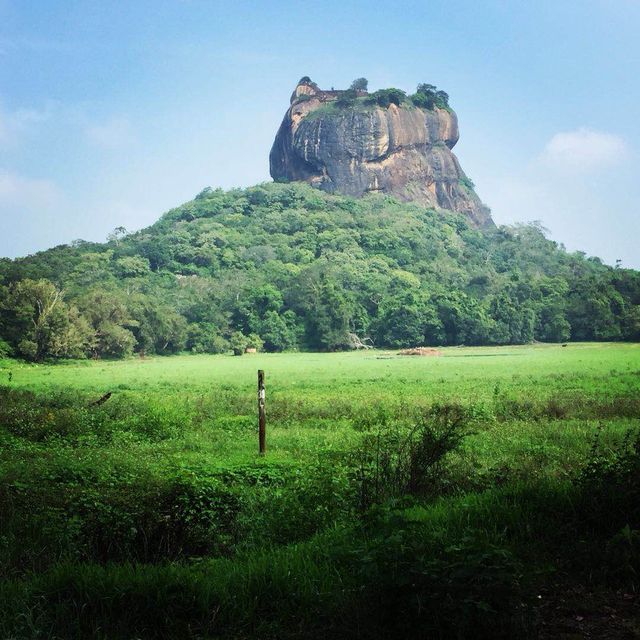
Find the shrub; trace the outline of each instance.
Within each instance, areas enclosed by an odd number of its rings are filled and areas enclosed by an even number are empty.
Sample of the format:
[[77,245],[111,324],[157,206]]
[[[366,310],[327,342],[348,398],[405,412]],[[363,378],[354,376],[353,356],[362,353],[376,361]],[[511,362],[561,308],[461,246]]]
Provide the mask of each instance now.
[[5,358],[11,357],[13,354],[13,350],[9,344],[4,340],[0,337],[0,359]]
[[373,628],[386,631],[380,637],[406,638],[418,636],[425,638],[493,638],[523,637],[527,622],[523,613],[520,581],[521,565],[508,549],[468,537],[450,539],[446,544],[424,536],[419,523],[411,520],[410,513],[393,511],[387,517],[389,522],[376,525],[380,533],[364,554],[359,568],[361,581],[366,585],[363,600],[368,605],[362,616]]
[[238,356],[244,354],[247,347],[248,343],[247,339],[242,332],[236,331],[231,336],[229,340],[230,347],[233,351],[234,355]]
[[460,178],[459,181],[462,186],[471,191],[475,190],[475,185],[473,181],[467,176],[465,175]]
[[264,343],[260,336],[252,332],[246,339],[246,347],[244,348],[249,348],[256,349],[256,351],[260,351],[263,349]]
[[217,327],[210,323],[203,323],[199,324],[193,323],[188,326],[186,347],[194,353],[209,353],[216,354],[228,352],[231,348],[229,342],[219,332]]
[[406,98],[406,93],[400,89],[392,88],[379,90],[369,96],[369,101],[383,108],[387,108],[392,104],[399,106]]
[[580,488],[589,499],[591,506],[590,513],[598,514],[593,519],[594,525],[607,528],[617,523],[619,529],[628,524],[640,529],[640,431],[628,431],[616,448],[606,448],[601,444],[599,432],[593,441],[588,462],[577,481]]
[[466,433],[463,422],[464,414],[457,406],[444,406],[421,419],[406,432],[396,426],[386,427],[377,433],[365,435],[361,448],[356,453],[355,467],[360,487],[360,508],[365,509],[390,497],[435,495],[441,485],[443,463],[448,454],[458,449]]
[[350,89],[340,93],[339,97],[336,101],[336,105],[341,108],[345,108],[353,106],[355,103],[357,98],[357,94],[354,89]]
[[441,90],[438,90],[436,86],[427,83],[423,83],[418,85],[416,93],[409,97],[411,101],[417,107],[433,110],[436,107],[443,109],[449,109],[449,97],[447,93]]

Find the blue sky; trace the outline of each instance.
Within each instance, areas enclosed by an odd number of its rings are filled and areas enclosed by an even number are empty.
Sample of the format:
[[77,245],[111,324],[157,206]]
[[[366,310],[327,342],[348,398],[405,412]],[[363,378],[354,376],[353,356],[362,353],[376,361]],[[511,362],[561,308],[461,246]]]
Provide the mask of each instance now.
[[640,173],[640,0],[386,2],[380,4],[369,1],[224,2],[197,0],[111,1],[0,0],[0,256],[16,257],[75,239],[102,240],[117,225],[133,230],[152,224],[162,212],[191,198],[204,187],[248,186],[268,179],[268,152],[297,80],[307,74],[322,87],[346,87],[355,77],[366,76],[371,89],[395,86],[412,92],[418,82],[429,82],[447,91],[460,120],[461,139],[455,151],[498,224],[539,220],[568,248],[640,268],[640,207],[637,192]]

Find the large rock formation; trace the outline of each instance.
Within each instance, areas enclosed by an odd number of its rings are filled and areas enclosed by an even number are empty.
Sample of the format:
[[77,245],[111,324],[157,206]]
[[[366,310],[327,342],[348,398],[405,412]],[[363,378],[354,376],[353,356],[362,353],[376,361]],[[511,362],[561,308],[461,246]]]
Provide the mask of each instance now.
[[369,192],[384,192],[403,200],[464,213],[478,227],[492,225],[489,209],[482,204],[452,151],[459,137],[457,117],[453,110],[442,108],[419,108],[407,101],[384,108],[366,99],[366,92],[358,92],[358,99],[346,106],[337,101],[344,92],[320,90],[313,82],[303,80],[296,88],[291,98],[291,104],[276,136],[270,155],[270,173],[275,181],[306,181],[322,190],[360,197]]

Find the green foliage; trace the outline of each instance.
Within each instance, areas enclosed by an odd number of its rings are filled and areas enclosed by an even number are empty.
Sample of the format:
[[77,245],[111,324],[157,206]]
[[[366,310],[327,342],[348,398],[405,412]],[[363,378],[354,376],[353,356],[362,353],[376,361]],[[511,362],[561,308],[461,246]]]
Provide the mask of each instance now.
[[380,195],[357,199],[328,194],[299,183],[261,185],[243,190],[204,189],[194,200],[168,212],[152,227],[105,245],[86,243],[60,247],[23,259],[0,261],[0,334],[15,355],[33,360],[78,357],[123,357],[135,352],[173,354],[185,350],[200,353],[223,353],[230,349],[229,338],[235,333],[260,335],[268,352],[303,349],[334,350],[353,348],[352,334],[370,338],[376,346],[521,344],[533,341],[562,342],[569,340],[636,340],[640,338],[640,275],[636,271],[609,267],[580,253],[570,254],[545,237],[545,230],[536,223],[481,231],[471,228],[463,215],[437,212]]
[[0,339],[0,359],[11,357],[13,354],[13,350],[10,344],[1,338]]
[[436,107],[442,109],[449,109],[449,97],[447,93],[441,90],[438,90],[436,86],[429,84],[423,83],[418,85],[416,93],[410,96],[409,98],[414,105],[421,108],[432,110]]
[[145,277],[148,273],[150,268],[148,259],[138,256],[125,256],[116,260],[116,275],[122,278]]
[[406,93],[398,88],[393,88],[379,90],[371,94],[367,99],[370,103],[375,104],[383,108],[387,108],[392,104],[400,106],[406,98]]
[[339,108],[347,108],[351,107],[355,104],[357,97],[357,93],[355,89],[349,89],[341,92],[335,103]]
[[362,77],[354,80],[350,85],[350,89],[354,91],[367,91],[368,85],[368,81],[366,78]]
[[263,349],[264,343],[260,336],[254,333],[252,333],[247,336],[246,343],[247,348],[256,349],[256,351],[260,351]]
[[229,343],[234,355],[238,356],[244,354],[245,351],[248,345],[248,339],[241,332],[237,331],[230,336]]
[[[583,490],[591,495],[591,500],[602,503],[600,510],[611,508],[612,512],[623,514],[627,521],[618,523],[620,528],[630,522],[635,525],[640,519],[640,430],[629,430],[615,447],[604,447],[601,442],[601,428],[594,436],[588,462],[583,470],[578,482]],[[612,524],[608,521],[607,526]]]
[[[638,590],[640,511],[637,421],[640,411],[636,344],[572,344],[447,348],[439,358],[407,358],[387,352],[258,355],[250,357],[200,356],[39,364],[3,360],[0,368],[0,443],[0,637],[121,638],[213,637],[308,638],[533,638],[550,629],[547,615],[572,587],[608,603],[608,588],[631,594]],[[255,371],[267,370],[268,454],[257,456]],[[260,287],[251,299],[261,321],[287,302],[268,287]],[[396,270],[393,286],[411,293],[416,277]],[[562,292],[555,281],[545,282],[547,294]],[[108,389],[113,395],[100,405],[95,402]]]
[[36,281],[27,278],[0,290],[0,309],[2,313],[0,320],[0,330],[7,337],[10,347],[27,360],[40,361],[48,357],[82,358],[86,355],[93,343],[93,336],[87,319],[79,313],[76,307],[67,305],[64,301],[62,292],[49,281],[42,279]]
[[475,185],[471,179],[468,176],[464,175],[459,179],[460,184],[467,189],[467,190],[472,191],[475,189]]
[[360,503],[362,509],[369,509],[372,505],[393,498],[400,498],[404,496],[418,496],[437,495],[445,458],[460,446],[465,434],[464,412],[459,406],[435,406],[433,411],[406,430],[399,430],[396,425],[365,437],[362,447],[355,455],[357,476],[360,487]]
[[192,353],[206,353],[215,354],[224,353],[230,350],[230,346],[229,341],[219,334],[217,327],[211,323],[205,323],[195,324],[188,325],[187,332],[186,346]]
[[116,292],[109,292],[97,289],[86,292],[79,300],[80,307],[93,329],[94,333],[94,354],[109,357],[125,357],[131,354],[136,343],[135,337],[130,329],[135,323],[129,316],[124,297]]

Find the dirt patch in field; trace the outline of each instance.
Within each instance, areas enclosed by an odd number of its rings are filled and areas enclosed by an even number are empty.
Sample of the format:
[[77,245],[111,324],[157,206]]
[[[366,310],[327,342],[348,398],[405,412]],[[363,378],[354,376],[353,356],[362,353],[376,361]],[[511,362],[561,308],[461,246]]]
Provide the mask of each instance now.
[[406,349],[399,352],[399,355],[408,356],[439,356],[444,355],[438,349],[426,347],[415,347],[417,348]]
[[604,589],[600,591],[590,589],[584,585],[572,584],[554,584],[541,591],[537,613],[540,621],[538,640],[573,640],[582,639],[605,640],[637,640],[640,636],[640,598],[638,594]]

